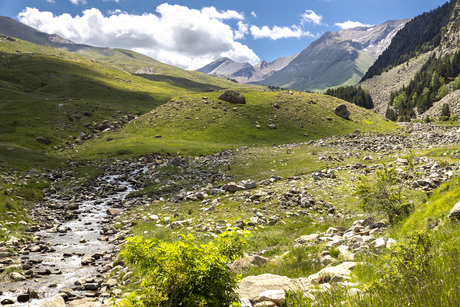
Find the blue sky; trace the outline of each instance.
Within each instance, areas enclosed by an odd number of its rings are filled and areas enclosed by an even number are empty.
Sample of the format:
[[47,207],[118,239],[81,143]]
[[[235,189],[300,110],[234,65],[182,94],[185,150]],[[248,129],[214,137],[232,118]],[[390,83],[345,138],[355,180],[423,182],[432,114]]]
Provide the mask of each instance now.
[[386,21],[413,17],[444,4],[448,0],[285,0],[281,1],[269,0],[253,0],[211,1],[197,0],[175,1],[131,0],[0,0],[0,15],[8,16],[48,33],[54,33],[77,42],[98,46],[132,49],[150,56],[160,61],[187,69],[197,69],[221,57],[226,56],[240,62],[248,62],[255,64],[262,60],[271,61],[279,57],[289,56],[301,51],[327,31],[338,31],[342,28],[360,25],[376,25]]

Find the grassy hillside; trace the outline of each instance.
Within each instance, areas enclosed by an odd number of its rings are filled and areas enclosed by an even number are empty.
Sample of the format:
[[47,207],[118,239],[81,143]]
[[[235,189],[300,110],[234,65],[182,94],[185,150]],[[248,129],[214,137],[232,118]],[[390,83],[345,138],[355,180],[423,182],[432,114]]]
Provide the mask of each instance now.
[[350,120],[345,120],[334,114],[333,110],[339,104],[345,102],[329,96],[298,92],[266,92],[250,90],[243,90],[247,104],[243,105],[236,105],[217,99],[222,91],[212,93],[187,95],[175,99],[136,119],[119,132],[103,134],[102,138],[81,145],[78,150],[85,157],[96,157],[102,153],[112,156],[137,155],[152,152],[190,154],[203,154],[243,146],[263,146],[307,141],[333,135],[351,133],[357,129],[364,131],[388,131],[396,129],[395,125],[375,114],[350,104],[346,103],[351,113]]
[[[148,112],[178,95],[218,89],[234,85],[234,83],[223,79],[216,79],[199,73],[192,79],[188,79],[188,73],[177,68],[169,70],[164,69],[162,75],[136,76],[119,69],[113,64],[88,58],[81,55],[49,47],[41,46],[5,36],[0,36],[0,94],[2,98],[0,102],[0,144],[1,160],[4,166],[20,165],[25,166],[28,160],[18,159],[16,164],[12,160],[21,155],[9,155],[14,150],[49,150],[56,146],[64,145],[79,137],[94,134],[94,129],[105,120],[121,123],[131,119],[134,115]],[[46,146],[36,141],[37,137],[45,137],[52,143]],[[114,58],[111,62],[116,63],[118,59]],[[170,67],[158,62],[160,66]]]

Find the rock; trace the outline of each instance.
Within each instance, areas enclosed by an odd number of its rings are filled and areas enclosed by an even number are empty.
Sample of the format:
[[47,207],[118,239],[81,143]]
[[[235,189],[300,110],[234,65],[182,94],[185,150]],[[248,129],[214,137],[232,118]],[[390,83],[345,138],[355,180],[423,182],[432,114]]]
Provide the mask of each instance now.
[[334,109],[334,113],[338,116],[344,119],[348,120],[350,115],[350,113],[345,104],[340,104]]
[[223,187],[224,190],[230,193],[234,193],[238,191],[245,190],[245,187],[237,184],[233,182],[231,182]]
[[18,295],[17,300],[20,303],[24,303],[29,301],[30,299],[30,297],[28,293],[26,293]]
[[246,104],[245,98],[246,97],[241,94],[240,93],[233,90],[227,90],[221,95],[217,98],[234,104]]
[[108,208],[110,209],[106,209],[108,210],[106,211],[108,215],[112,216],[116,216],[121,214],[123,211],[119,209],[112,208]]
[[51,144],[51,140],[47,139],[49,138],[43,137],[38,137],[37,136],[36,141],[42,144],[48,145]]
[[331,267],[328,267],[324,268],[315,274],[310,275],[308,279],[316,279],[320,276],[329,276],[342,275],[347,276],[351,275],[351,273],[350,269],[356,266],[356,262],[344,262],[339,265]]
[[271,301],[279,305],[284,305],[286,301],[285,294],[284,290],[268,290],[259,294],[259,299],[258,297],[259,302],[266,301]]
[[255,266],[260,266],[265,264],[269,262],[269,259],[258,255],[253,255],[235,260],[230,267],[232,271],[236,272],[237,273],[241,273],[244,269]]
[[89,265],[95,262],[95,259],[92,257],[88,256],[84,256],[81,260],[81,264],[84,265]]
[[39,304],[38,306],[41,307],[65,307],[66,305],[63,297],[59,296],[58,296],[51,298],[47,299]]
[[268,128],[274,130],[272,129],[277,129],[277,126],[274,124],[267,124]]
[[9,276],[12,280],[19,281],[26,280],[26,277],[20,273],[18,272],[14,272],[14,271],[10,273]]
[[245,298],[242,298],[240,301],[240,307],[253,307],[249,299]]
[[254,307],[277,307],[279,306],[275,303],[271,301],[262,301],[264,302],[259,302],[254,305]]
[[394,239],[390,238],[389,237],[386,243],[386,247],[389,248],[392,246],[397,244],[397,243]]
[[280,290],[289,289],[294,291],[299,288],[299,284],[296,280],[292,280],[286,276],[282,276],[266,273],[268,274],[264,274],[255,276],[248,276],[244,278],[238,283],[238,287],[236,291],[240,298],[247,298],[250,300],[254,300],[258,299],[260,293],[269,290]]
[[318,239],[319,235],[320,234],[312,234],[308,235],[305,235],[300,237],[295,240],[295,244],[303,244],[316,241]]
[[87,283],[84,286],[86,291],[87,290],[97,290],[99,289],[99,285],[96,283]]
[[14,304],[14,301],[10,299],[6,298],[7,299],[3,299],[0,303],[3,305],[9,305]]
[[460,220],[460,201],[458,201],[454,206],[448,215],[448,218],[457,219],[455,220]]

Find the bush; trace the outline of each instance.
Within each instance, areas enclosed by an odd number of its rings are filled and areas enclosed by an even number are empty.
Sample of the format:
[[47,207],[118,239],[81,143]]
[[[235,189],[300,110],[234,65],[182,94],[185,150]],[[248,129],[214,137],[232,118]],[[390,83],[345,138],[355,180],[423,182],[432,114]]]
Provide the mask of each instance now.
[[199,244],[192,235],[183,235],[182,239],[172,243],[160,242],[156,240],[144,240],[140,237],[133,237],[128,239],[122,255],[128,263],[135,266],[141,271],[143,278],[138,292],[134,292],[120,302],[119,306],[228,306],[239,300],[234,290],[240,277],[229,269],[227,263],[241,256],[246,242],[247,233],[240,235],[234,232],[227,232],[218,236],[215,240],[205,244]]
[[[386,214],[391,224],[403,217],[408,216],[413,208],[413,204],[405,201],[403,190],[403,184],[398,181],[396,168],[388,168],[384,167],[384,169],[377,171],[373,177],[365,176],[360,177],[358,183],[355,195],[359,196],[361,200],[361,207],[366,211],[372,213],[376,211],[382,212]],[[409,159],[409,165],[411,168],[411,160]]]

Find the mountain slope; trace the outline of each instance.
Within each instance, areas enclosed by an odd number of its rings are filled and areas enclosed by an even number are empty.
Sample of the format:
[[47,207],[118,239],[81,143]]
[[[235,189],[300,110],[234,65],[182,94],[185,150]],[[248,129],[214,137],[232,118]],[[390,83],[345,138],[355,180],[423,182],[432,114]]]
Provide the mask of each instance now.
[[283,68],[291,62],[298,54],[292,56],[279,58],[269,63],[265,61],[263,61],[255,66],[248,63],[239,63],[227,58],[221,58],[197,70],[210,75],[224,76],[228,78],[231,78],[243,83],[254,82],[262,80],[269,75]]
[[42,46],[52,47],[79,54],[96,61],[109,68],[115,68],[133,74],[138,74],[142,75],[149,74],[155,74],[157,78],[167,81],[172,77],[178,82],[181,80],[187,80],[185,87],[189,86],[189,80],[198,84],[209,84],[218,87],[225,87],[232,84],[224,80],[220,80],[196,71],[186,71],[176,67],[162,63],[149,57],[130,50],[96,47],[82,44],[78,44],[60,37],[58,35],[45,33],[28,26],[8,17],[0,16],[0,33]]
[[363,79],[363,81],[381,73],[386,70],[391,66],[396,66],[403,63],[419,54],[432,50],[438,46],[443,36],[443,29],[448,23],[457,0],[451,0],[450,2],[446,2],[443,6],[415,17],[395,36],[388,48],[381,55],[369,69]]
[[345,85],[354,85],[359,81],[378,56],[389,44],[394,36],[404,25],[409,19],[394,21],[390,21],[374,27],[362,27],[326,33],[319,39],[311,44],[304,50],[284,68],[261,81],[256,84],[261,84],[292,88],[297,90],[320,91],[330,87]]

